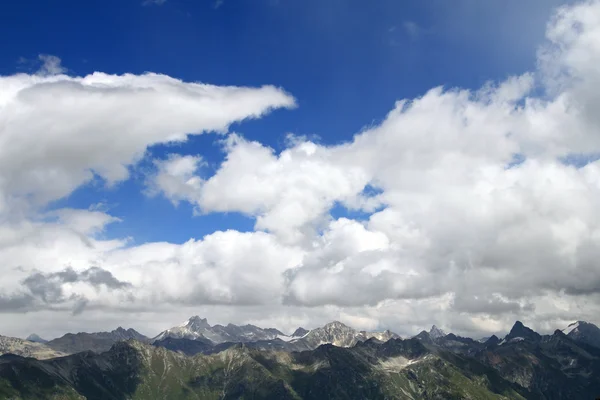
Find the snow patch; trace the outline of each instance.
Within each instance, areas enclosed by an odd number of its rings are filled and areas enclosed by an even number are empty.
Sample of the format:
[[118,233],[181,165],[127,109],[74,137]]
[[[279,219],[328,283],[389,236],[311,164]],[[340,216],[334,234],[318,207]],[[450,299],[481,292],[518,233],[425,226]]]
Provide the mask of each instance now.
[[399,357],[394,357],[384,360],[379,363],[379,367],[385,371],[392,372],[398,372],[412,365],[423,361],[428,358],[428,356],[418,359],[408,359],[402,356],[397,356]]
[[567,336],[568,335],[572,332],[576,330],[579,326],[579,322],[575,322],[575,323],[570,324],[567,328],[563,330],[563,334],[564,332]]

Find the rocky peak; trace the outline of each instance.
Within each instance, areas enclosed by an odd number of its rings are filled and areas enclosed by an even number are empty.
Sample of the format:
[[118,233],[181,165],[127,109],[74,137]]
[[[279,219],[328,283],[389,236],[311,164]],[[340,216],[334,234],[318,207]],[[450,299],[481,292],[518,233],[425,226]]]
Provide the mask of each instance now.
[[541,335],[534,331],[528,327],[524,326],[521,321],[516,321],[516,322],[509,333],[505,338],[507,341],[512,339],[523,338],[524,340],[537,341],[541,340]]
[[349,327],[342,323],[338,321],[333,321],[323,326],[323,329],[329,330],[350,329]]
[[497,345],[500,341],[500,339],[495,335],[493,335],[487,339],[484,343],[486,345]]
[[577,322],[570,324],[568,328],[564,329],[562,332],[572,339],[583,342],[596,347],[600,347],[600,328],[593,324],[583,321],[577,321]]
[[429,336],[433,339],[438,339],[443,337],[447,335],[446,334],[443,330],[439,329],[436,325],[433,325],[429,332]]
[[432,339],[430,335],[427,331],[424,330],[415,336],[414,337],[414,338],[427,343],[432,343]]
[[204,329],[210,328],[210,325],[208,323],[206,318],[201,318],[198,316],[191,316],[185,324],[185,326],[192,330],[196,331]]
[[298,327],[291,336],[294,337],[301,337],[306,335],[306,334],[310,332],[302,327]]
[[32,342],[41,343],[47,343],[48,341],[42,338],[38,335],[34,333],[32,333],[25,339]]

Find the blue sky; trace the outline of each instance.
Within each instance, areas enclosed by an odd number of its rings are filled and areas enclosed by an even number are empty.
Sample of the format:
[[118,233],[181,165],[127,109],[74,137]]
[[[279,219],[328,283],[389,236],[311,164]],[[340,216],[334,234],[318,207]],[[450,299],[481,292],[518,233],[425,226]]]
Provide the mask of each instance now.
[[[220,85],[253,86],[272,83],[295,95],[299,108],[291,110],[278,111],[264,119],[237,124],[231,128],[251,140],[257,140],[277,150],[283,149],[286,133],[318,136],[321,144],[336,144],[347,140],[366,127],[380,122],[398,99],[418,97],[433,86],[477,88],[489,80],[499,80],[531,69],[535,62],[535,49],[543,39],[545,26],[553,6],[561,2],[533,0],[524,5],[516,0],[483,2],[468,0],[447,1],[347,0],[226,0],[220,3],[209,0],[168,0],[162,4],[143,4],[137,0],[82,1],[67,0],[56,2],[25,0],[3,4],[0,16],[0,35],[5,38],[0,56],[0,73],[30,72],[39,66],[33,62],[39,53],[57,55],[71,74],[83,75],[96,71],[118,74],[127,73],[159,72],[187,81],[197,81]],[[213,214],[190,219],[191,206],[181,203],[177,209],[162,197],[148,198],[142,194],[143,176],[134,174],[133,179],[107,190],[101,182],[83,187],[54,206],[86,207],[99,201],[105,202],[112,214],[122,218],[123,222],[109,226],[107,236],[133,236],[136,243],[160,240],[180,242],[224,228],[251,230],[254,221],[237,214]],[[183,154],[201,154],[214,169],[224,156],[212,135],[192,138],[177,151]],[[149,150],[159,157],[167,151],[162,145]]]
[[[32,320],[44,325],[38,333],[58,334],[63,330],[113,329],[126,318],[143,332],[164,330],[165,319],[176,322],[198,314],[220,323],[252,323],[293,330],[299,325],[314,326],[336,319],[362,329],[392,329],[402,334],[437,325],[462,334],[498,333],[520,319],[537,329],[550,331],[575,319],[593,319],[600,311],[600,277],[593,261],[600,246],[599,127],[596,65],[600,64],[600,1],[523,0],[164,0],[45,1],[23,0],[0,4],[0,270],[12,279],[0,283],[0,312],[12,315],[6,333],[27,334]],[[114,279],[98,283],[88,280],[95,267]],[[66,267],[76,271],[77,283],[62,281]],[[47,293],[31,286],[31,276],[45,280]]]

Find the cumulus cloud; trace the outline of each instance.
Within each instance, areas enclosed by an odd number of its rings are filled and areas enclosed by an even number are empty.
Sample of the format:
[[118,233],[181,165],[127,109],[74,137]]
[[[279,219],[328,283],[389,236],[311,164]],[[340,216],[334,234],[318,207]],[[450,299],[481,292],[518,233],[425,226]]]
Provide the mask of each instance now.
[[[547,28],[548,41],[539,50],[537,70],[474,90],[435,87],[417,98],[398,101],[383,122],[338,145],[324,146],[298,137],[280,152],[232,133],[222,142],[226,157],[212,176],[203,169],[203,155],[173,155],[154,161],[155,171],[147,177],[149,195],[161,194],[176,204],[183,201],[193,204],[197,213],[240,212],[255,219],[255,232],[221,231],[182,244],[150,243],[131,247],[125,238],[108,240],[100,235],[107,224],[120,222],[101,210],[64,210],[37,220],[12,220],[0,228],[0,265],[15,272],[0,284],[0,309],[26,303],[32,297],[67,298],[91,311],[143,312],[153,324],[164,323],[164,311],[180,318],[192,310],[218,322],[248,322],[291,329],[295,325],[313,326],[335,318],[366,329],[391,328],[402,334],[413,333],[433,323],[460,334],[495,333],[509,328],[517,317],[538,329],[551,330],[575,318],[596,321],[600,302],[600,271],[595,265],[600,247],[600,161],[593,161],[600,150],[597,90],[600,79],[600,0],[559,9]],[[0,79],[0,121],[6,121],[0,141],[0,210],[16,210],[23,201],[33,207],[61,198],[96,175],[111,183],[128,178],[128,167],[137,163],[148,145],[184,139],[188,133],[225,130],[234,121],[262,115],[274,107],[293,107],[293,98],[277,88],[226,88],[181,82],[158,74],[113,76],[99,73],[82,78],[17,75]],[[35,292],[14,292],[34,270],[61,284]],[[117,289],[81,278],[91,266],[97,266],[117,281],[132,285]],[[78,276],[76,283],[61,280],[68,265]],[[333,217],[343,209],[346,217]],[[564,162],[574,158],[585,162]]]
[[353,166],[349,159],[339,158],[327,148],[305,141],[299,142],[278,155],[271,149],[257,142],[251,142],[235,134],[229,136],[225,143],[226,159],[215,175],[205,180],[192,175],[197,166],[198,160],[191,157],[172,157],[167,160],[157,161],[158,173],[151,180],[151,186],[162,191],[165,196],[173,201],[185,199],[195,204],[204,212],[218,212],[237,211],[256,218],[256,229],[276,232],[282,240],[292,243],[311,236],[314,227],[326,222],[326,215],[336,201],[354,200],[368,182],[368,178],[360,167]]
[[20,74],[0,78],[0,117],[2,132],[0,139],[0,212],[21,207],[25,204],[42,205],[70,194],[74,189],[98,176],[110,184],[125,180],[129,174],[128,167],[140,160],[149,145],[186,140],[187,135],[213,131],[224,131],[234,122],[249,118],[257,118],[275,108],[294,106],[294,99],[280,89],[270,86],[260,88],[224,87],[185,82],[163,75],[149,73],[144,75],[113,75],[95,73],[84,77],[57,75],[45,76]]
[[[575,297],[598,295],[600,272],[592,267],[599,230],[598,212],[599,166],[594,157],[600,150],[597,131],[600,126],[596,110],[600,105],[596,90],[600,76],[596,67],[600,53],[600,2],[592,1],[559,9],[547,28],[548,42],[540,48],[538,70],[475,90],[434,88],[415,100],[400,100],[382,123],[355,136],[351,142],[335,146],[323,146],[304,140],[295,141],[279,154],[261,144],[232,135],[225,146],[226,159],[213,176],[194,181],[195,175],[187,175],[180,181],[187,184],[178,192],[162,190],[168,198],[184,198],[206,212],[239,211],[256,218],[256,229],[266,231],[288,245],[297,245],[305,252],[301,263],[286,272],[286,303],[301,306],[375,307],[385,301],[419,301],[446,298],[447,310],[455,314],[457,326],[464,330],[495,326],[493,322],[525,314],[543,320],[552,307],[546,296],[568,297],[574,314],[581,312]],[[336,204],[370,213],[367,221],[331,220],[330,211]],[[377,247],[360,246],[375,237],[384,237]],[[571,157],[592,162],[577,166],[563,161]],[[376,195],[367,195],[367,187],[377,188]]]
[[165,160],[155,160],[154,163],[158,172],[147,179],[148,189],[148,193],[152,196],[162,193],[166,197],[175,205],[184,200],[189,202],[196,203],[195,197],[200,191],[203,181],[198,175],[195,175],[202,164],[202,158],[198,156],[181,156],[176,154],[172,154]]

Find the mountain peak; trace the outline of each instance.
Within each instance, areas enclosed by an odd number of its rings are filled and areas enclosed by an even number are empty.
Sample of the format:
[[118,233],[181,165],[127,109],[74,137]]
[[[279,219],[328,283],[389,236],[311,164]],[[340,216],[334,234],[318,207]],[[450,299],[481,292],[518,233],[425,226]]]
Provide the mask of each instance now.
[[309,331],[302,327],[298,327],[291,336],[292,337],[302,337],[309,333]]
[[348,326],[338,321],[333,321],[323,326],[323,328],[328,329],[334,329],[349,328]]
[[423,330],[418,334],[413,337],[414,338],[419,340],[424,341],[428,343],[433,343],[432,340],[431,336],[427,331]]
[[429,334],[432,339],[437,339],[446,336],[446,334],[443,330],[439,329],[436,325],[433,325],[429,332]]
[[32,342],[41,343],[47,343],[48,341],[42,338],[38,335],[34,333],[32,333],[25,339]]
[[593,324],[588,322],[582,321],[578,321],[571,324],[565,329],[562,332],[571,338],[592,345],[596,347],[600,347],[600,328]]
[[516,321],[508,335],[506,336],[506,340],[509,340],[518,338],[529,339],[527,340],[537,341],[541,339],[541,335],[531,329],[527,327],[520,321]]
[[204,328],[210,328],[210,326],[208,323],[206,318],[202,318],[196,315],[191,317],[181,326],[185,326],[190,328],[191,329],[196,330]]
[[487,339],[484,343],[484,344],[489,345],[498,345],[496,344],[500,343],[500,339],[495,335],[490,336],[492,337],[487,338]]

